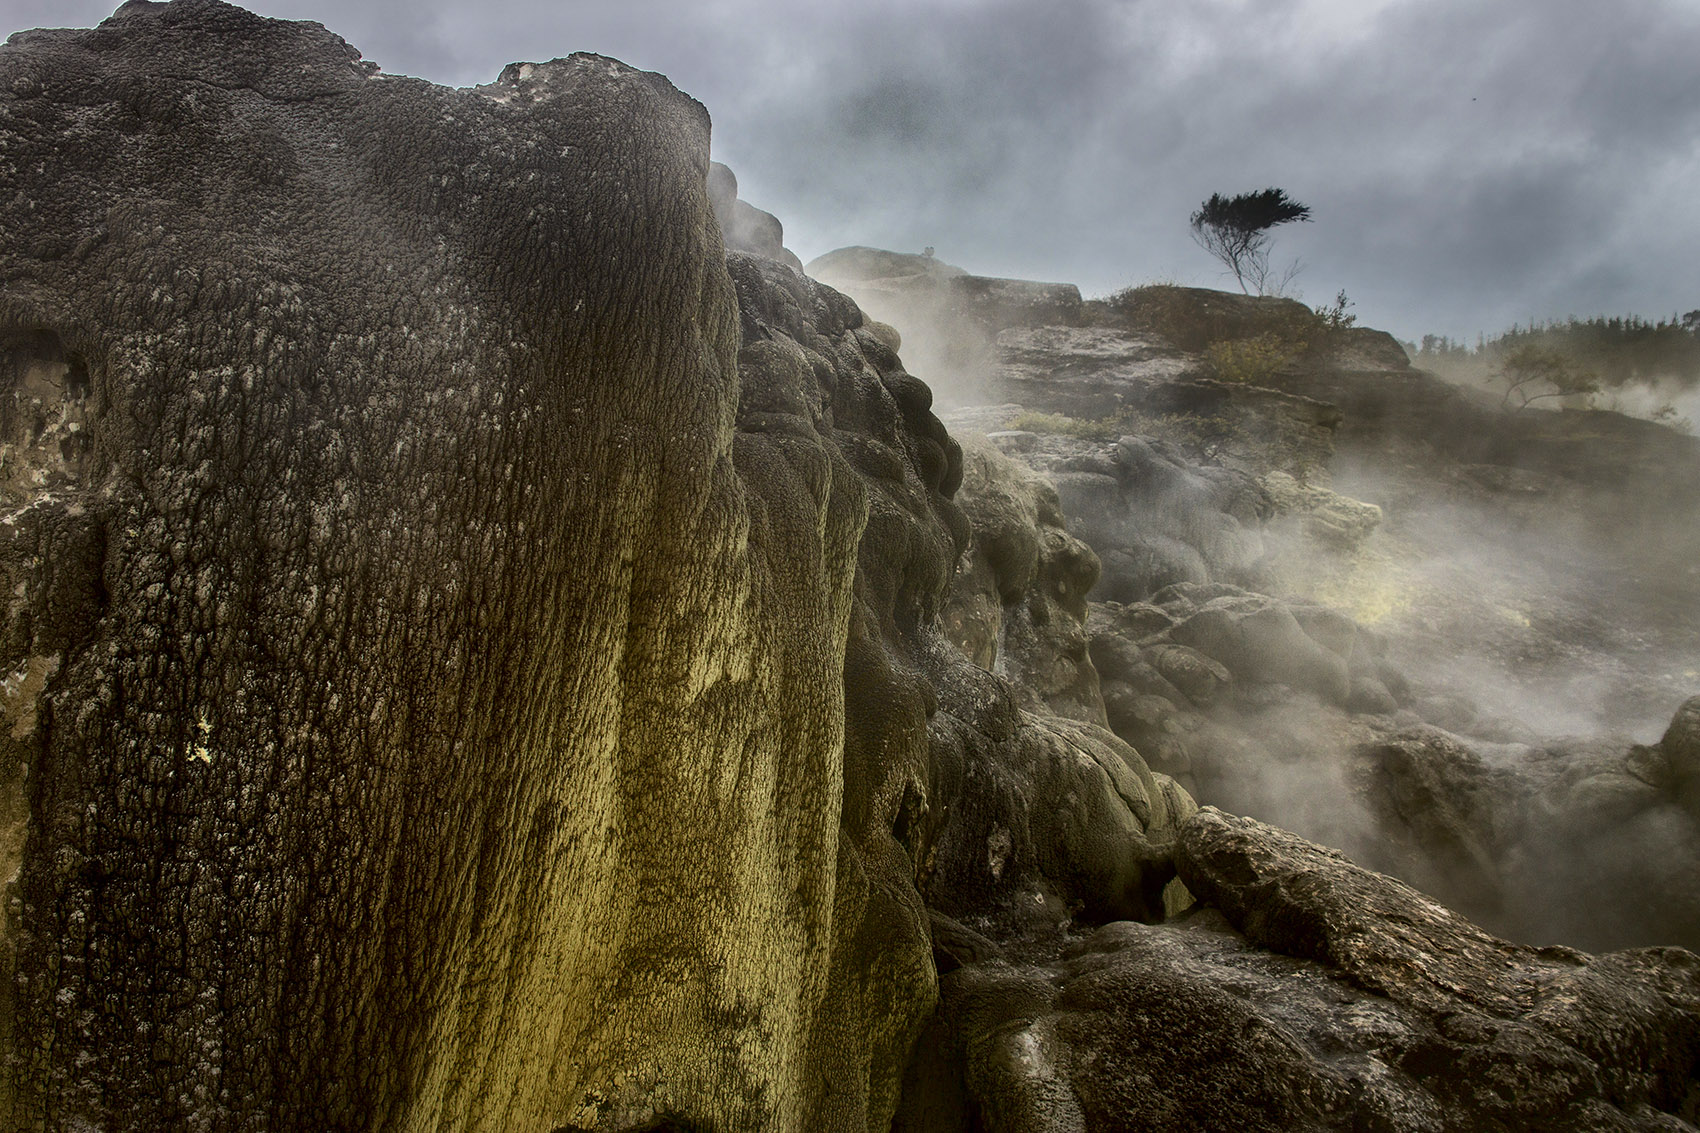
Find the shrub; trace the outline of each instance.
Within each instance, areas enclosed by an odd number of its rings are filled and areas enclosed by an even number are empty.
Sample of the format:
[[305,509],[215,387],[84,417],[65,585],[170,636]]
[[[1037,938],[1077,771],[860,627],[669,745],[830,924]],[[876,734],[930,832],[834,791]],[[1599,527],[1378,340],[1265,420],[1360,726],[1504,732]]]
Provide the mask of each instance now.
[[1224,335],[1223,319],[1215,314],[1208,305],[1199,302],[1193,290],[1175,285],[1158,283],[1129,287],[1110,296],[1110,304],[1124,314],[1131,328],[1161,337],[1183,350],[1198,351]]
[[1203,353],[1218,378],[1225,381],[1241,383],[1258,383],[1267,380],[1297,360],[1307,348],[1273,332],[1267,332],[1250,338],[1213,343]]
[[1088,440],[1113,441],[1128,431],[1123,425],[1121,414],[1095,419],[1075,418],[1060,414],[1028,411],[1015,416],[1006,424],[1005,428],[1054,435],[1066,435]]
[[1346,291],[1342,288],[1338,291],[1334,304],[1330,306],[1319,306],[1312,311],[1321,324],[1321,329],[1330,336],[1334,336],[1353,327],[1356,322],[1356,316],[1346,312],[1354,304],[1348,299]]

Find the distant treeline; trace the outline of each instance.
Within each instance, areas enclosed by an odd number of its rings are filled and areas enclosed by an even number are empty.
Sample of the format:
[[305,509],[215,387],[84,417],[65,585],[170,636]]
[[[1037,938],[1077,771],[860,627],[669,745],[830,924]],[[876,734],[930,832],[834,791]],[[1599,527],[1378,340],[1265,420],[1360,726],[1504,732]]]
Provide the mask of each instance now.
[[1460,365],[1471,362],[1491,366],[1517,348],[1534,346],[1561,354],[1577,368],[1591,372],[1603,387],[1614,388],[1641,382],[1676,381],[1687,387],[1700,386],[1700,309],[1656,323],[1636,316],[1580,318],[1514,327],[1492,340],[1479,336],[1473,348],[1444,336],[1424,335],[1415,352],[1418,364]]

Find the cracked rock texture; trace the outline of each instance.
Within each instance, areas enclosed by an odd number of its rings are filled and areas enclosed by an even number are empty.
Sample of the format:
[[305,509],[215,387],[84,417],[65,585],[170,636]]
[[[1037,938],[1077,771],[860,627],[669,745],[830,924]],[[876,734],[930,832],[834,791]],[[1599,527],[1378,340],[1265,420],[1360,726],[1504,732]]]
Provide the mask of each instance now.
[[[845,1106],[883,1105],[933,984],[920,902],[878,904],[895,871],[840,826],[847,798],[844,670],[867,489],[819,425],[836,372],[864,371],[848,300],[819,299],[830,353],[812,356],[782,338],[740,345],[739,307],[708,196],[708,114],[660,78],[593,55],[510,67],[494,85],[460,92],[381,75],[318,25],[269,21],[211,0],[129,5],[96,31],[23,33],[0,51],[0,324],[6,335],[4,538],[8,767],[5,852],[14,874],[5,938],[8,1126],[122,1130],[616,1127],[671,1113],[736,1128],[856,1127]],[[856,1062],[826,1030],[848,1008],[864,1020]],[[911,421],[877,390],[869,414],[900,433]],[[941,586],[955,553],[929,512]]]
[[[0,1101],[10,1127],[57,1129],[886,1129],[904,1068],[935,1001],[938,956],[974,954],[982,927],[1052,937],[1075,916],[1158,917],[1186,796],[1104,728],[1018,707],[1015,689],[950,646],[938,620],[971,526],[956,503],[963,457],[894,351],[896,335],[784,262],[782,245],[709,165],[707,112],[661,79],[593,54],[510,66],[493,85],[456,91],[383,75],[319,25],[267,20],[214,0],[129,4],[97,30],[19,34],[0,53],[0,509],[0,581],[6,588],[0,845],[9,871],[0,1031],[9,1052]],[[1054,530],[1075,589],[1053,595],[1082,675],[1089,559]]]

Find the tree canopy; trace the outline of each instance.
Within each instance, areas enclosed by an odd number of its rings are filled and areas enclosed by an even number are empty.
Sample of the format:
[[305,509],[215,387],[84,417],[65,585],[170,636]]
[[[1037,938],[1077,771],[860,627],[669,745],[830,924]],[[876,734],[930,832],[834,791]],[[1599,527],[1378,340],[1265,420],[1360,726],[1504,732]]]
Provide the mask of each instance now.
[[1496,373],[1505,390],[1501,405],[1524,409],[1537,400],[1581,396],[1599,392],[1600,385],[1594,372],[1576,366],[1564,353],[1532,342],[1526,342],[1514,346],[1505,352]]
[[1288,197],[1284,190],[1271,188],[1230,197],[1214,194],[1189,218],[1194,240],[1224,264],[1245,292],[1262,295],[1278,290],[1298,271],[1296,263],[1278,279],[1272,278],[1269,266],[1270,231],[1274,228],[1287,223],[1310,220],[1310,208]]

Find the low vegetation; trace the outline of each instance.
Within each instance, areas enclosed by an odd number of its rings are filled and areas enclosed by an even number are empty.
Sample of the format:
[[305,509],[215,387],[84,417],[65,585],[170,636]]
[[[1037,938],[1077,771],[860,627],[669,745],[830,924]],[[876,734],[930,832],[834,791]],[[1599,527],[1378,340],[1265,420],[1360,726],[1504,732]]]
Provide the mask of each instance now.
[[1514,351],[1532,346],[1564,356],[1571,365],[1594,373],[1603,387],[1614,388],[1633,383],[1665,379],[1690,387],[1700,387],[1700,309],[1653,323],[1637,316],[1578,318],[1517,326],[1492,339],[1479,337],[1474,349],[1443,336],[1425,335],[1413,351],[1415,361],[1429,369],[1460,369],[1474,366],[1484,371],[1499,364]]
[[1205,349],[1204,355],[1218,378],[1225,381],[1258,384],[1266,381],[1291,365],[1303,352],[1299,345],[1272,331],[1249,338],[1214,342]]
[[1132,328],[1160,337],[1180,349],[1203,355],[1218,379],[1257,384],[1297,364],[1323,356],[1338,347],[1344,333],[1353,327],[1357,318],[1348,312],[1352,304],[1342,289],[1332,304],[1312,309],[1293,299],[1247,296],[1162,283],[1127,288],[1110,296],[1109,304]]

